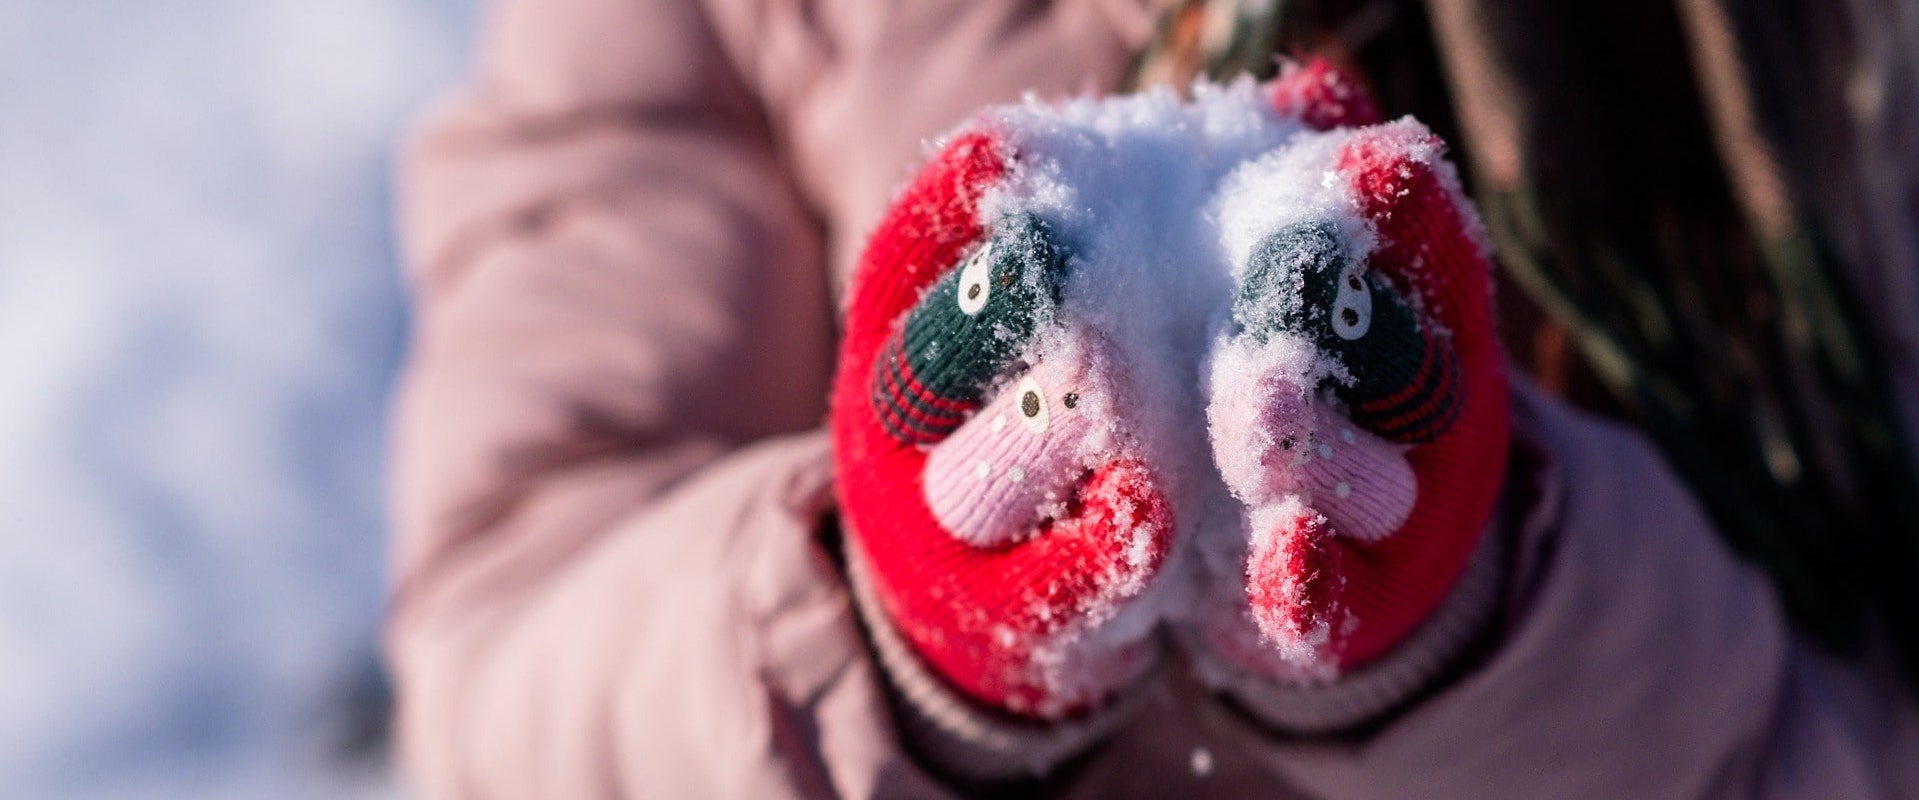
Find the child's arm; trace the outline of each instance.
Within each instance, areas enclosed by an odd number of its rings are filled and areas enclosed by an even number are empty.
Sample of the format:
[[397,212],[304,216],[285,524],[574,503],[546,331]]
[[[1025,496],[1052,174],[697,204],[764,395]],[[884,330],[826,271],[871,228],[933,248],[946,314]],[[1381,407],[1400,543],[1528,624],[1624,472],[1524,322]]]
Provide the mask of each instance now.
[[825,449],[819,437],[748,443],[819,425],[825,412],[833,329],[818,237],[774,154],[760,106],[725,55],[702,3],[677,0],[508,0],[497,7],[475,82],[430,121],[405,159],[405,221],[417,327],[396,419],[397,587],[388,635],[406,764],[426,797],[615,797],[787,796],[818,777],[813,754],[793,755],[793,724],[829,741],[855,740],[877,760],[885,751],[879,708],[845,596],[810,540],[826,494]]

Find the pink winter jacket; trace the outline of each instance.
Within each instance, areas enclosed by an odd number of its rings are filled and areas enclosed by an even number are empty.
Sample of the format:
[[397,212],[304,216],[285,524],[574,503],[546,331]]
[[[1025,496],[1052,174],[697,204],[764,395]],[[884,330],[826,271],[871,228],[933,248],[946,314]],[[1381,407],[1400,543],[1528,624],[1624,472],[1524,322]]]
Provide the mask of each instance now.
[[[505,0],[498,5],[473,84],[431,119],[405,161],[404,225],[419,313],[397,421],[397,586],[388,637],[405,768],[424,796],[474,798],[948,797],[960,792],[928,740],[904,734],[929,716],[989,730],[999,723],[880,663],[833,548],[830,446],[820,430],[834,346],[836,302],[864,235],[935,136],[984,104],[1107,88],[1152,32],[1153,10],[1134,0],[823,2],[721,0]],[[1474,648],[1357,732],[1336,737],[1287,735],[1256,712],[1203,691],[1176,663],[1139,691],[1118,729],[1019,789],[1039,797],[1919,797],[1919,717],[1882,665],[1828,661],[1789,633],[1766,581],[1728,556],[1674,476],[1640,438],[1520,390],[1510,511],[1493,530],[1498,580]],[[1040,754],[1055,731],[1017,731]]]

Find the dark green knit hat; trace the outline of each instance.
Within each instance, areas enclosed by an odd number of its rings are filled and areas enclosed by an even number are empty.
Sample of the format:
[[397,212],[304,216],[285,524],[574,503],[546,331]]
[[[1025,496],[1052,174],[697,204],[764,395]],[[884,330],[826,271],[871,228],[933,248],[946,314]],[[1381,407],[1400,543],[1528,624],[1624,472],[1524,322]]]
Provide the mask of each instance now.
[[876,364],[873,400],[889,433],[902,440],[917,443],[937,441],[955,429],[980,402],[985,391],[1008,369],[1058,304],[1067,260],[1050,227],[1035,214],[1021,213],[1001,216],[986,239],[935,284],[907,315],[899,333],[889,343]]
[[1333,382],[1333,394],[1345,405],[1353,422],[1384,438],[1403,443],[1431,441],[1457,416],[1461,403],[1457,361],[1449,343],[1421,321],[1415,310],[1386,280],[1352,256],[1331,223],[1315,222],[1288,227],[1264,239],[1249,259],[1233,309],[1233,320],[1242,332],[1262,342],[1281,332],[1303,337],[1343,366],[1352,380]]

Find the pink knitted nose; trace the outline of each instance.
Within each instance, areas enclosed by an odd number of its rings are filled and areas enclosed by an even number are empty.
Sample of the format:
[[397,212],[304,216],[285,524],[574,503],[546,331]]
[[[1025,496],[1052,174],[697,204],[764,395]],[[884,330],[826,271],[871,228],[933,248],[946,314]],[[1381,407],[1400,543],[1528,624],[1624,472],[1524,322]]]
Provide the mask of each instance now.
[[1314,392],[1300,388],[1299,381],[1281,362],[1271,361],[1259,366],[1260,373],[1217,398],[1208,412],[1213,429],[1244,432],[1238,439],[1215,439],[1215,457],[1225,482],[1244,503],[1257,508],[1280,502],[1288,495],[1298,495],[1303,504],[1326,517],[1334,533],[1369,541],[1386,537],[1404,524],[1414,508],[1418,493],[1417,478],[1403,453],[1409,448],[1385,440],[1354,424]]
[[1085,393],[1093,390],[1083,363],[1077,360],[1040,364],[1008,386],[932,452],[922,477],[925,497],[936,519],[958,539],[986,548],[1026,538],[1042,520],[1063,517],[1073,500],[1073,494],[1087,470],[1080,457],[1093,430]]
[[1312,435],[1293,449],[1293,480],[1306,505],[1325,515],[1336,533],[1368,541],[1381,539],[1397,530],[1410,516],[1417,498],[1417,477],[1403,454],[1407,447],[1386,441],[1351,422],[1325,402],[1315,399],[1312,403]]

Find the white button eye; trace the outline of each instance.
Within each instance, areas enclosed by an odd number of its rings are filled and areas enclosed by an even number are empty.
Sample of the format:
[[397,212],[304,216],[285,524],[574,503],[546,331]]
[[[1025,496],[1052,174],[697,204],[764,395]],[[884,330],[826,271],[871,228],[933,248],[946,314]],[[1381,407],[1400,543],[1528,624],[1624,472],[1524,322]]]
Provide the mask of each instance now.
[[1369,330],[1372,311],[1372,296],[1362,277],[1361,268],[1357,266],[1348,266],[1340,276],[1336,295],[1331,312],[1331,326],[1335,334],[1346,340],[1355,340],[1364,336]]
[[1017,385],[1017,412],[1023,424],[1034,433],[1041,434],[1046,432],[1050,423],[1050,409],[1045,393],[1038,383],[1028,376]]
[[993,243],[989,240],[973,253],[963,266],[958,279],[957,303],[960,310],[968,316],[977,315],[985,306],[992,292],[991,273]]

